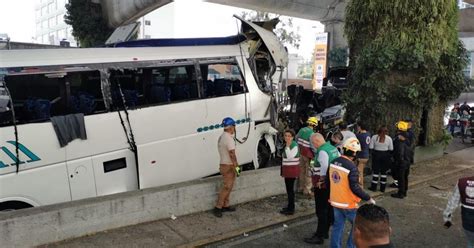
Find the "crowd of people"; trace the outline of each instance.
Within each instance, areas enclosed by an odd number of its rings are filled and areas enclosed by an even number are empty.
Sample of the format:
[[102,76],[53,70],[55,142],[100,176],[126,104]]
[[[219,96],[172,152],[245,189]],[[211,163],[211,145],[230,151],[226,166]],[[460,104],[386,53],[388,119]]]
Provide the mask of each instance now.
[[460,127],[460,133],[461,139],[463,143],[467,135],[468,128],[471,120],[474,119],[474,115],[471,115],[471,107],[466,103],[468,102],[464,102],[461,106],[460,103],[455,103],[449,115],[448,127],[449,131],[454,138],[455,136],[455,131],[456,127]]
[[[303,240],[311,244],[324,244],[325,240],[330,238],[330,247],[343,247],[344,228],[347,221],[351,224],[350,234],[345,247],[392,247],[389,237],[391,232],[388,214],[384,208],[375,205],[375,201],[363,188],[364,172],[370,158],[372,175],[369,190],[385,192],[389,170],[394,182],[389,186],[398,188],[398,192],[390,195],[401,200],[407,196],[409,171],[414,159],[415,138],[411,120],[403,120],[396,123],[394,136],[390,137],[388,128],[384,126],[379,128],[376,135],[371,136],[363,122],[356,123],[356,134],[349,130],[343,122],[339,127],[339,131],[325,137],[318,131],[318,121],[314,116],[306,120],[307,126],[299,130],[297,134],[291,129],[285,130],[283,134],[285,144],[282,154],[281,175],[284,179],[287,193],[287,204],[279,213],[292,216],[295,212],[295,189],[304,196],[314,198],[317,221],[316,233]],[[235,153],[235,141],[232,136],[235,132],[235,123],[230,117],[223,120],[224,132],[219,138],[218,147],[220,158],[220,171],[225,180],[213,212],[216,217],[222,217],[222,213],[236,210],[229,205],[229,197],[236,177],[240,172]],[[474,177],[461,180],[457,189],[457,197],[451,200],[445,213],[446,227],[451,225],[451,215],[460,200],[463,204],[463,221],[471,222],[474,218]],[[474,226],[470,224],[463,225],[467,235],[474,238]],[[359,207],[359,203],[363,200],[369,203]],[[331,235],[329,235],[330,226],[332,226]]]

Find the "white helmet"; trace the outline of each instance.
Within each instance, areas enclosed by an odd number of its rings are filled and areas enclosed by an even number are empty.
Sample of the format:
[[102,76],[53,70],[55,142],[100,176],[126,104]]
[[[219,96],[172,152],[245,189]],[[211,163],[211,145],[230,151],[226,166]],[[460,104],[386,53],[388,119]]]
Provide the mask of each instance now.
[[354,152],[358,152],[361,151],[361,148],[359,140],[357,138],[351,137],[344,142],[343,147],[344,149],[349,150]]

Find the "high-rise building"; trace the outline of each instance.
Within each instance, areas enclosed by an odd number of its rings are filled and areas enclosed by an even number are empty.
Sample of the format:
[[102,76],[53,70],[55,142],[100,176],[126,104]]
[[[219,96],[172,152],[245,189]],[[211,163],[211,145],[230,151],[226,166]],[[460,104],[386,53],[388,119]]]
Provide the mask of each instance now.
[[44,44],[59,45],[61,40],[66,39],[70,42],[71,46],[77,46],[77,43],[72,35],[72,27],[66,24],[64,20],[64,17],[66,13],[66,9],[65,6],[68,0],[36,0],[35,9],[36,33],[36,42]]

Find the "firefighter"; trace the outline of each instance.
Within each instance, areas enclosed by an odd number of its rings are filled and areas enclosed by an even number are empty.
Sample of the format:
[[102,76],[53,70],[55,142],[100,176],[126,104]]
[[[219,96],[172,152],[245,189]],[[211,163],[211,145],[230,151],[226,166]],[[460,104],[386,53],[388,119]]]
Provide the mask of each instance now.
[[397,132],[397,136],[394,140],[394,152],[393,150],[394,163],[393,167],[396,175],[398,180],[398,192],[390,195],[393,197],[402,199],[407,196],[408,184],[408,178],[410,170],[411,160],[412,162],[413,153],[412,148],[409,146],[410,142],[408,142],[409,138],[408,134],[406,130],[408,130],[408,124],[405,122],[401,122],[397,125],[398,129]]
[[[342,241],[345,223],[347,219],[351,224],[353,226],[356,215],[358,204],[361,200],[370,201],[373,205],[376,202],[360,187],[359,180],[358,169],[354,162],[357,156],[357,152],[361,152],[361,147],[357,138],[349,138],[343,145],[343,154],[341,157],[337,158],[330,164],[328,176],[330,184],[330,203],[333,207],[334,211],[334,221],[331,238],[331,247],[342,247]],[[352,237],[352,227],[347,244],[347,248],[355,248]]]
[[311,160],[315,157],[311,149],[310,140],[311,135],[314,133],[314,129],[318,126],[318,121],[316,117],[309,117],[307,121],[307,126],[301,129],[298,133],[296,137],[297,142],[299,146],[300,156],[300,171],[298,191],[303,193],[305,196],[312,197],[311,187],[312,189],[312,184],[310,170],[310,166]]
[[284,131],[285,148],[283,154],[281,173],[282,177],[284,177],[285,181],[286,188],[288,201],[287,207],[282,209],[279,213],[286,215],[290,215],[294,214],[295,208],[295,197],[294,186],[295,182],[298,177],[300,172],[299,161],[300,156],[297,143],[294,141],[295,133],[292,129],[288,129]]
[[443,215],[445,223],[444,225],[447,229],[452,225],[451,221],[454,210],[461,204],[462,226],[465,232],[467,239],[468,247],[474,247],[474,176],[466,177],[459,179],[457,184],[454,188],[454,191],[449,200],[446,208],[444,211]]

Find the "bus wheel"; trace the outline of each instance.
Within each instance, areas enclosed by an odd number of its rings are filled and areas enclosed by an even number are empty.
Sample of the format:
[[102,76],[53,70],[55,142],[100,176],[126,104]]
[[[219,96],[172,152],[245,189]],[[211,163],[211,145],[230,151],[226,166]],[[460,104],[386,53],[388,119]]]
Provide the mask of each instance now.
[[264,137],[262,137],[259,142],[257,148],[257,155],[258,165],[254,166],[257,168],[264,168],[268,167],[272,156],[271,149]]
[[6,202],[0,203],[0,211],[11,211],[20,209],[29,208],[33,207],[33,206],[27,203],[19,201],[10,201]]

